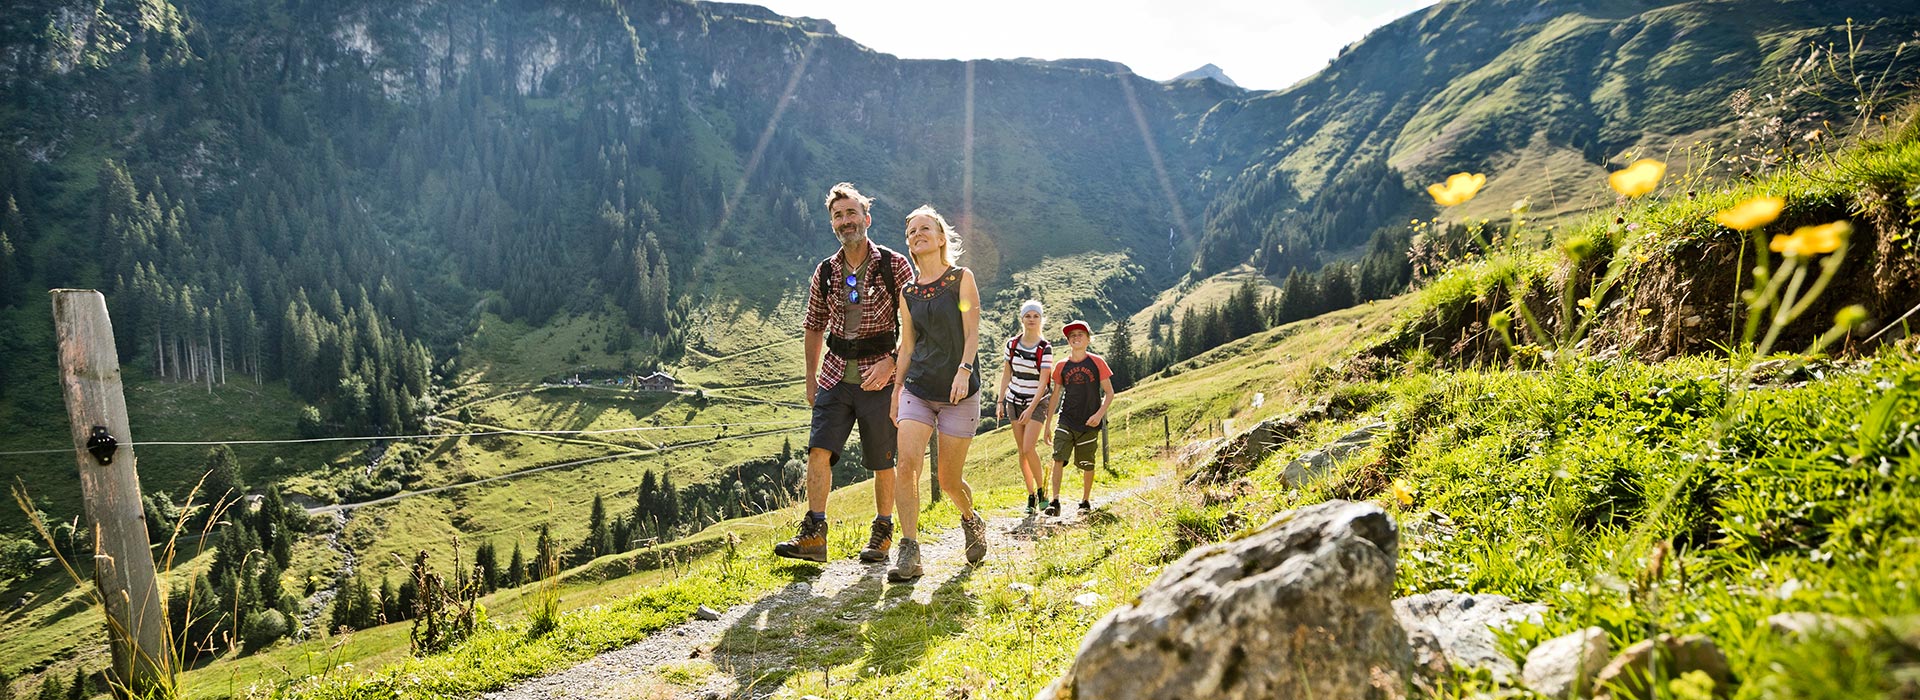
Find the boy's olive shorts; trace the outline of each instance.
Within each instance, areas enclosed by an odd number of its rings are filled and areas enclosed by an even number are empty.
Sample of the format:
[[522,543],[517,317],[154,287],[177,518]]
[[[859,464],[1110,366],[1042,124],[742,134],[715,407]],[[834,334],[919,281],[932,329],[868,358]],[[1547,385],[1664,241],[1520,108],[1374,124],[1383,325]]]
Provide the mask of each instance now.
[[1063,464],[1070,462],[1080,469],[1090,471],[1096,467],[1094,458],[1098,448],[1100,433],[1098,428],[1086,431],[1072,431],[1057,427],[1054,433],[1052,458],[1055,462]]

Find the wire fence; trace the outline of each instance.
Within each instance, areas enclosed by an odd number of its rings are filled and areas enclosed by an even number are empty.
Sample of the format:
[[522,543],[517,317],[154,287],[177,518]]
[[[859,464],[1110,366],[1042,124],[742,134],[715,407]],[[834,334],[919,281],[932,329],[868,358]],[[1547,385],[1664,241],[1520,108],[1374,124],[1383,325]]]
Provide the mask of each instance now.
[[[786,420],[782,421],[768,421],[694,424],[661,426],[645,426],[584,430],[531,430],[503,429],[467,432],[325,437],[286,439],[241,439],[194,441],[172,440],[138,441],[124,444],[132,447],[157,446],[276,445],[336,442],[377,441],[417,439],[437,439],[515,435],[524,436],[583,436],[681,430],[753,427],[792,426],[808,423],[804,420]],[[72,453],[79,447],[45,449],[0,451],[0,456],[13,456]]]

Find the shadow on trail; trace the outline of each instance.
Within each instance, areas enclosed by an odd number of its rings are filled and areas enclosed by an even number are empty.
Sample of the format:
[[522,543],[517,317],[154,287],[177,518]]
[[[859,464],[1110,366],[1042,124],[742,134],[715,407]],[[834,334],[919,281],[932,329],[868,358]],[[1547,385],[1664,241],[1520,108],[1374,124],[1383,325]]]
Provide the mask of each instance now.
[[[940,640],[960,634],[974,613],[974,604],[966,595],[963,586],[977,568],[973,566],[930,572],[928,578],[945,575],[925,604],[913,599],[913,584],[888,584],[884,579],[888,563],[862,565],[859,579],[830,596],[796,594],[793,590],[763,598],[723,634],[714,647],[712,662],[719,671],[732,675],[736,686],[733,698],[764,698],[772,695],[796,675],[826,671],[828,684],[846,681],[832,677],[831,669],[866,658],[861,676],[896,674],[914,666]],[[807,582],[823,569],[817,566],[798,565],[791,567],[796,582]]]

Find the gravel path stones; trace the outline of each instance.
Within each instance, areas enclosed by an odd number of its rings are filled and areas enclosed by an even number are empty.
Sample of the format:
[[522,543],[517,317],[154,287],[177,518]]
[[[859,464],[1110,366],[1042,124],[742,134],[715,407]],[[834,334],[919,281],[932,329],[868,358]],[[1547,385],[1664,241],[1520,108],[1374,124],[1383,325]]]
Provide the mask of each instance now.
[[[731,631],[765,631],[791,622],[797,616],[807,620],[827,614],[854,625],[907,601],[930,604],[940,589],[959,585],[971,568],[965,561],[963,536],[957,523],[948,523],[949,527],[938,534],[921,533],[924,576],[911,585],[888,585],[883,578],[890,563],[864,564],[853,558],[836,559],[821,567],[818,574],[754,601],[730,607],[712,621],[693,619],[661,631],[630,646],[605,653],[572,668],[481,696],[487,700],[556,700],[614,698],[646,700],[702,700],[722,698],[770,698],[778,692],[790,664],[789,645],[723,644]],[[1031,557],[1033,542],[1080,519],[1075,517],[988,517],[989,560]]]

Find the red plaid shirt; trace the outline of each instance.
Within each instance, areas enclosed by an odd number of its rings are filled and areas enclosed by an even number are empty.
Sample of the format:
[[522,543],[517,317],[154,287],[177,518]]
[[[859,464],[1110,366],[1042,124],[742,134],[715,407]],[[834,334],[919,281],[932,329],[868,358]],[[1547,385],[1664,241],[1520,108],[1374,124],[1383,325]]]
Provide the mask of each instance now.
[[[868,240],[861,276],[863,287],[860,291],[863,303],[861,322],[851,335],[843,326],[847,303],[845,277],[853,271],[839,251],[823,262],[828,266],[830,294],[822,299],[816,271],[808,277],[809,296],[803,325],[804,329],[852,340],[888,334],[898,329],[897,300],[898,289],[882,290],[884,279],[876,263],[881,259],[880,247]],[[845,377],[846,360],[827,349],[818,376],[818,387],[829,390]],[[912,282],[916,275],[906,255],[889,250],[895,284],[902,285]],[[885,355],[857,360],[857,369],[862,375]]]

